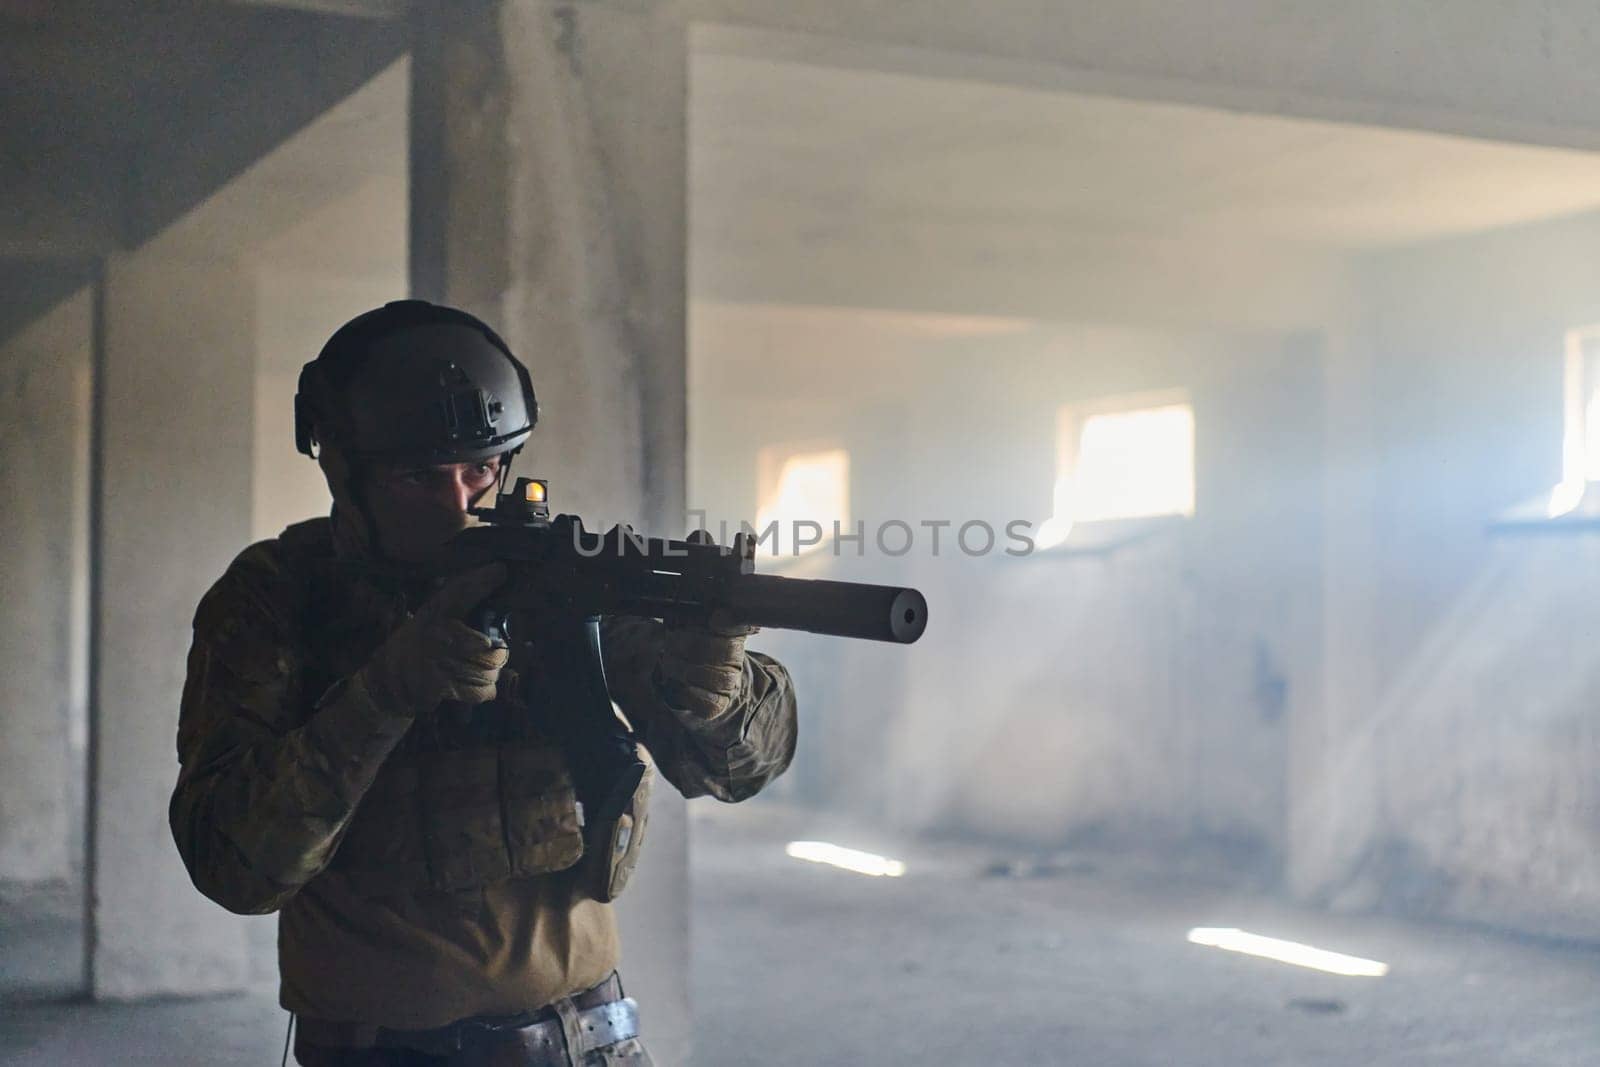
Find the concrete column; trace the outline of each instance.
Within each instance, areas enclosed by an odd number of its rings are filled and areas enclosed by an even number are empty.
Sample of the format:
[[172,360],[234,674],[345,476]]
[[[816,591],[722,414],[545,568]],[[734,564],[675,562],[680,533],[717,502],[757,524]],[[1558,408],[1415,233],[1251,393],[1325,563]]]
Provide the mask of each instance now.
[[1378,674],[1379,450],[1377,419],[1378,369],[1370,337],[1355,324],[1328,332],[1323,351],[1323,418],[1324,480],[1322,562],[1323,567],[1320,699],[1297,704],[1291,727],[1289,763],[1290,797],[1287,885],[1294,896],[1339,904],[1344,883],[1368,842],[1380,800],[1373,732],[1380,694]]
[[87,292],[63,303],[0,347],[0,499],[7,501],[0,518],[0,609],[5,640],[0,641],[0,881],[67,881],[78,871],[82,836],[77,801],[82,781],[83,659],[85,651],[86,568],[84,536],[87,521],[90,300]]
[[248,978],[247,924],[194,892],[169,834],[166,809],[177,772],[175,738],[193,611],[204,592],[250,538],[254,281],[236,262],[190,261],[143,250],[110,258],[105,268],[97,334],[97,474],[93,557],[96,608],[91,721],[90,967],[92,995],[110,998],[214,992],[243,986]]
[[[421,20],[412,67],[412,292],[468,308],[495,325],[530,366],[541,404],[540,425],[517,468],[549,477],[556,510],[581,514],[591,527],[626,520],[657,533],[682,534],[685,503],[685,204],[687,33],[674,7],[645,0],[561,3],[540,0],[442,5]],[[658,1062],[677,1064],[687,1059],[687,849],[684,805],[659,789],[643,866],[621,904],[625,983],[643,1006],[647,1039]]]

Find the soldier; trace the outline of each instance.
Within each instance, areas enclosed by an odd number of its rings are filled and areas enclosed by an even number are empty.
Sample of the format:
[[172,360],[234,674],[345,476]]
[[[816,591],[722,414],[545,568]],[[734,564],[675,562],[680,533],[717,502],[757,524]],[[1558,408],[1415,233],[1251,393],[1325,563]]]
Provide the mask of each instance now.
[[[500,563],[439,582],[425,566],[443,543],[470,523],[468,509],[505,482],[509,464],[532,432],[538,411],[528,372],[490,328],[466,312],[407,300],[363,314],[338,330],[302,375],[296,407],[298,447],[319,460],[334,501],[330,517],[301,522],[241,553],[198,606],[177,738],[181,770],[169,813],[173,835],[196,887],[234,913],[279,913],[280,1003],[299,1019],[294,1052],[302,1065],[647,1064],[632,1000],[622,995],[612,897],[623,886],[643,836],[648,774],[616,825],[586,826],[563,752],[538,728],[539,693],[520,691],[513,653],[461,621],[507,578]],[[602,639],[612,694],[665,778],[684,795],[744,800],[785,769],[795,748],[795,700],[788,672],[772,658],[743,649],[748,630],[690,628],[622,618],[603,620]]]

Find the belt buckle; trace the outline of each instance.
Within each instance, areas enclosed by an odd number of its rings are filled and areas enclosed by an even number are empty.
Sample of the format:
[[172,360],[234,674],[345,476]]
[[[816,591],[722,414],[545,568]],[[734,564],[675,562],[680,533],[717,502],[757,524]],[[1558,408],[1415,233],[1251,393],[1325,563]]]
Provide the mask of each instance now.
[[[578,1011],[568,998],[551,1007],[556,1015],[546,1017],[462,1020],[450,1028],[457,1052],[447,1061],[454,1067],[561,1067],[582,1062],[590,1052],[639,1036],[637,1003],[632,997],[623,997]],[[570,1030],[562,1016],[571,1017]]]
[[587,1010],[578,1014],[582,1032],[582,1054],[639,1036],[637,1003],[632,997],[623,997]]

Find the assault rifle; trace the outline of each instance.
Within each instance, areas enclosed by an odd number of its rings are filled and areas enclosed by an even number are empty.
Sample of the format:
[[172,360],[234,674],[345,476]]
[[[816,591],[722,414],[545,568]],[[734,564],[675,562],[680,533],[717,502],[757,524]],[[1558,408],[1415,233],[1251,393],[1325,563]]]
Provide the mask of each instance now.
[[755,539],[746,532],[736,535],[731,546],[718,546],[706,535],[681,541],[643,537],[620,525],[603,535],[586,530],[576,515],[550,516],[547,480],[519,478],[511,492],[498,494],[493,506],[472,511],[483,522],[458,534],[446,549],[446,570],[457,571],[500,561],[511,572],[503,588],[473,615],[472,624],[492,638],[513,648],[513,664],[529,675],[530,692],[539,694],[542,725],[567,749],[588,821],[614,820],[633,793],[644,770],[632,735],[612,711],[604,670],[598,620],[606,615],[658,619],[669,625],[770,628],[908,644],[922,636],[928,618],[925,597],[915,589],[754,573]]
[[910,588],[755,574],[755,540],[741,531],[730,548],[699,540],[647,539],[620,525],[603,535],[586,531],[576,515],[549,516],[547,481],[520,477],[511,492],[499,494],[493,507],[473,509],[484,525],[464,530],[451,545],[452,564],[469,567],[499,560],[508,564],[513,575],[496,606],[501,610],[528,607],[586,617],[625,615],[660,619],[668,623],[725,625],[810,631],[819,634],[901,643],[915,642],[927,626],[925,597]]

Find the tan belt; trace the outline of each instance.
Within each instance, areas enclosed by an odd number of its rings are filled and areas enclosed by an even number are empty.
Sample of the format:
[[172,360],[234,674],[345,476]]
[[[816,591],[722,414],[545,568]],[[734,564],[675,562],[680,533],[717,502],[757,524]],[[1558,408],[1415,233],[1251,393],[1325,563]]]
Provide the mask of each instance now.
[[586,1053],[639,1035],[637,1003],[623,996],[619,977],[614,973],[598,985],[534,1011],[512,1016],[477,1016],[428,1030],[403,1030],[305,1018],[297,1020],[296,1056],[318,1049],[365,1048],[402,1048],[448,1059],[451,1064],[502,1063],[542,1064],[580,1062]]

